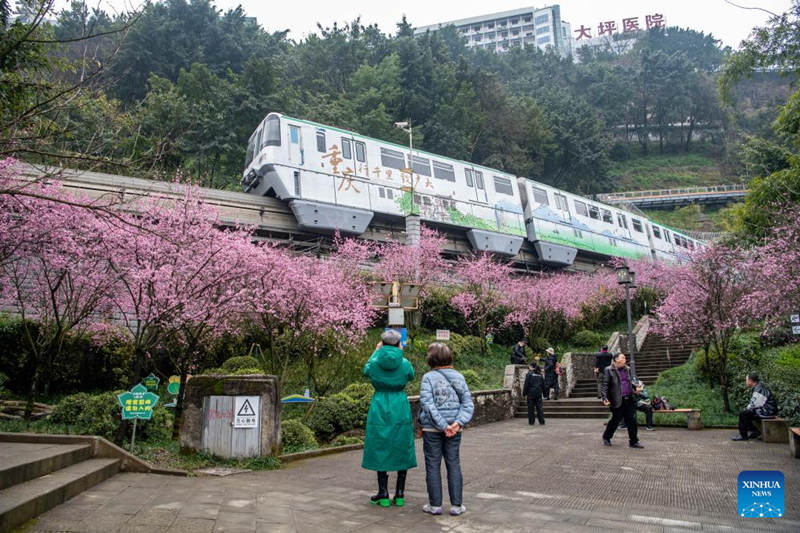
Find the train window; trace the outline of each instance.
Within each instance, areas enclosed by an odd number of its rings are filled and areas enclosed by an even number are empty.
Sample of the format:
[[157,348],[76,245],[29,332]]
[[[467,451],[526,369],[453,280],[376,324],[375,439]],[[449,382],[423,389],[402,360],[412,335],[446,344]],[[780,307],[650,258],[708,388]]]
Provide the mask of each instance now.
[[356,160],[360,162],[365,162],[366,160],[365,147],[365,143],[361,142],[355,141]]
[[586,217],[588,217],[588,212],[586,204],[584,202],[577,200],[573,200],[573,203],[575,208],[576,214]]
[[280,125],[280,119],[276,116],[267,117],[266,124],[266,134],[263,138],[262,147],[267,146],[281,146]]
[[381,162],[382,166],[397,169],[401,169],[405,168],[405,157],[402,152],[385,148],[381,148]]
[[421,204],[421,196],[417,194],[414,194],[413,199],[413,203],[419,205]]
[[342,157],[345,159],[352,159],[352,148],[351,141],[348,139],[342,138]]
[[483,190],[484,190],[484,182],[482,172],[478,171],[474,171],[474,175],[476,183],[478,189]]
[[687,240],[688,245],[689,249],[694,250],[695,248],[694,242],[691,240]]
[[380,198],[385,198],[385,192],[384,188],[380,187],[378,189]]
[[433,160],[432,163],[433,167],[433,171],[434,177],[448,181],[455,182],[455,177],[454,168],[452,165],[443,163]]
[[555,195],[556,204],[557,208],[564,211],[569,211],[566,197],[563,195],[556,193],[555,193],[554,197]]
[[590,218],[597,220],[599,220],[600,216],[599,209],[597,206],[591,205],[589,207],[589,214]]
[[300,140],[300,128],[297,126],[291,125],[289,126],[290,138],[290,142],[293,144],[299,144]]
[[322,153],[326,152],[326,141],[324,132],[318,131],[316,134],[316,138],[317,148],[318,152]]
[[642,233],[643,229],[641,221],[637,219],[631,218],[633,229],[638,232]]
[[537,203],[545,205],[549,205],[547,193],[544,189],[542,189],[535,187],[531,187],[533,193],[534,201]]
[[621,213],[617,213],[617,221],[619,226],[625,229],[628,229],[627,220],[625,215]]
[[422,198],[424,206],[428,206],[432,205],[432,203],[430,197],[426,196],[423,196]]
[[669,231],[665,230],[664,231],[664,240],[671,244],[671,239]]
[[465,169],[465,175],[466,183],[468,187],[474,187],[472,172],[471,170],[467,169]]
[[496,192],[502,194],[513,196],[513,189],[511,180],[507,178],[496,176],[494,176],[494,184]]
[[386,194],[388,199],[393,199],[393,190],[391,189],[386,189]]
[[429,159],[417,156],[412,156],[411,167],[415,173],[426,176],[431,176],[430,161]]
[[604,222],[611,224],[613,224],[613,220],[612,216],[611,211],[606,209],[602,209],[602,218]]
[[656,226],[652,226],[653,235],[657,238],[660,239],[662,238],[660,228]]
[[249,166],[253,159],[255,151],[255,147],[258,136],[258,131],[256,131],[251,137],[248,143],[246,154],[245,163],[245,167]]

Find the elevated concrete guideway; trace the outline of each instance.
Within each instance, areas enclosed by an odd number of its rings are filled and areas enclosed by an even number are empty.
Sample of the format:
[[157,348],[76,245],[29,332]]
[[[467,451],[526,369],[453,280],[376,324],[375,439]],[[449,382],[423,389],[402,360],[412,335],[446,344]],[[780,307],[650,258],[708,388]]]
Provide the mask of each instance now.
[[[525,420],[517,419],[468,428],[463,435],[461,453],[466,513],[459,517],[448,516],[447,489],[444,485],[444,516],[434,517],[420,512],[427,499],[421,440],[416,439],[418,467],[408,472],[405,508],[380,508],[367,503],[377,486],[375,472],[360,469],[361,450],[295,462],[278,471],[256,472],[219,478],[184,478],[146,474],[120,474],[40,516],[30,531],[187,532],[237,531],[244,532],[507,532],[528,531],[584,533],[629,531],[661,533],[716,531],[800,531],[800,461],[791,457],[786,444],[770,444],[759,441],[734,442],[729,439],[734,430],[691,430],[672,428],[639,433],[644,449],[629,449],[625,431],[616,434],[609,449],[600,442],[605,420],[548,419],[545,426],[529,426]],[[742,470],[781,470],[785,476],[785,518],[742,519],[737,516],[737,477]],[[394,488],[395,474],[390,472],[390,491]]]
[[598,200],[611,205],[626,204],[633,205],[641,209],[656,208],[672,208],[696,203],[709,205],[724,204],[744,197],[748,191],[746,184],[732,184],[698,187],[676,188],[656,190],[635,191],[608,193],[597,195]]
[[[256,238],[285,243],[302,252],[325,252],[331,247],[332,237],[307,231],[300,227],[295,216],[287,203],[276,198],[256,196],[248,193],[205,188],[201,188],[200,193],[205,201],[216,206],[222,223],[228,225],[241,224],[254,227]],[[88,171],[67,169],[58,169],[60,174],[52,179],[60,179],[66,188],[94,199],[102,197],[111,197],[117,202],[130,205],[130,209],[135,210],[136,201],[150,194],[174,194],[174,187],[168,182]],[[376,214],[363,234],[359,238],[381,242],[404,239],[405,231],[404,218]],[[467,228],[432,224],[447,237],[444,254],[451,258],[471,253],[473,249],[467,237]],[[533,243],[525,240],[518,254],[511,259],[513,265],[520,270],[539,270],[552,268],[540,261]],[[578,251],[578,256],[568,270],[592,272],[601,264],[607,262],[608,258]],[[43,170],[25,164],[23,173],[32,179],[43,177]]]

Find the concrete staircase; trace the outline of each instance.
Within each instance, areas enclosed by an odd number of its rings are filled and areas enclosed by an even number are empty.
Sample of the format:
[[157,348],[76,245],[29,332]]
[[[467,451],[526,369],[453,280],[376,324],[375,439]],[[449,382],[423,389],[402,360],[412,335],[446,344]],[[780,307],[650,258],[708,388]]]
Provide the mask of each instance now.
[[[607,418],[609,414],[608,407],[603,406],[601,401],[597,399],[573,398],[566,398],[557,400],[544,400],[543,405],[543,412],[545,419],[558,418]],[[528,418],[527,402],[520,402],[515,413],[515,418]]]
[[[659,373],[670,368],[684,364],[688,359],[694,348],[693,346],[670,343],[655,334],[648,334],[635,358],[637,375],[646,385],[650,386],[656,381]],[[543,401],[543,411],[545,418],[607,418],[609,414],[608,407],[603,406],[601,401],[597,399],[597,385],[594,379],[588,380],[584,379],[577,381],[570,398],[563,398],[557,401],[547,400]],[[523,399],[518,405],[514,415],[518,418],[527,418],[527,405]]]
[[644,342],[635,357],[636,376],[648,386],[652,385],[657,379],[659,373],[670,368],[684,364],[689,358],[695,346],[670,343],[666,341],[661,337],[651,333],[647,335]]
[[572,392],[570,398],[578,398],[597,399],[597,385],[595,380],[577,380],[575,387]]
[[19,442],[0,442],[0,531],[8,531],[73,497],[83,491],[113,476],[120,470],[121,458],[93,458],[93,446],[89,443],[63,444]]

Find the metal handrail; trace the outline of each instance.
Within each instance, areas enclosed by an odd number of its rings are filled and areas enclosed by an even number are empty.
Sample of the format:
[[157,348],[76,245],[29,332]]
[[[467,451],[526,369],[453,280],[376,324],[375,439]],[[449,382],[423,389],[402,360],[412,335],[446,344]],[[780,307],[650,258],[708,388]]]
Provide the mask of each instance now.
[[728,185],[702,186],[682,188],[661,189],[655,190],[631,191],[608,193],[599,194],[597,197],[604,201],[613,200],[622,200],[628,198],[655,197],[664,197],[703,193],[726,192],[730,191],[745,192],[748,190],[746,184],[730,184]]

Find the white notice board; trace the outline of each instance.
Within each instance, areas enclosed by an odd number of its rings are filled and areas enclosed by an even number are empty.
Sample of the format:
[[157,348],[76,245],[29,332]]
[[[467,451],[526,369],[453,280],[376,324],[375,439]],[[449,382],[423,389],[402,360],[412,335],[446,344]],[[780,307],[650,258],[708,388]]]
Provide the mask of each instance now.
[[260,406],[259,396],[235,396],[234,409],[234,428],[256,428],[258,423]]

